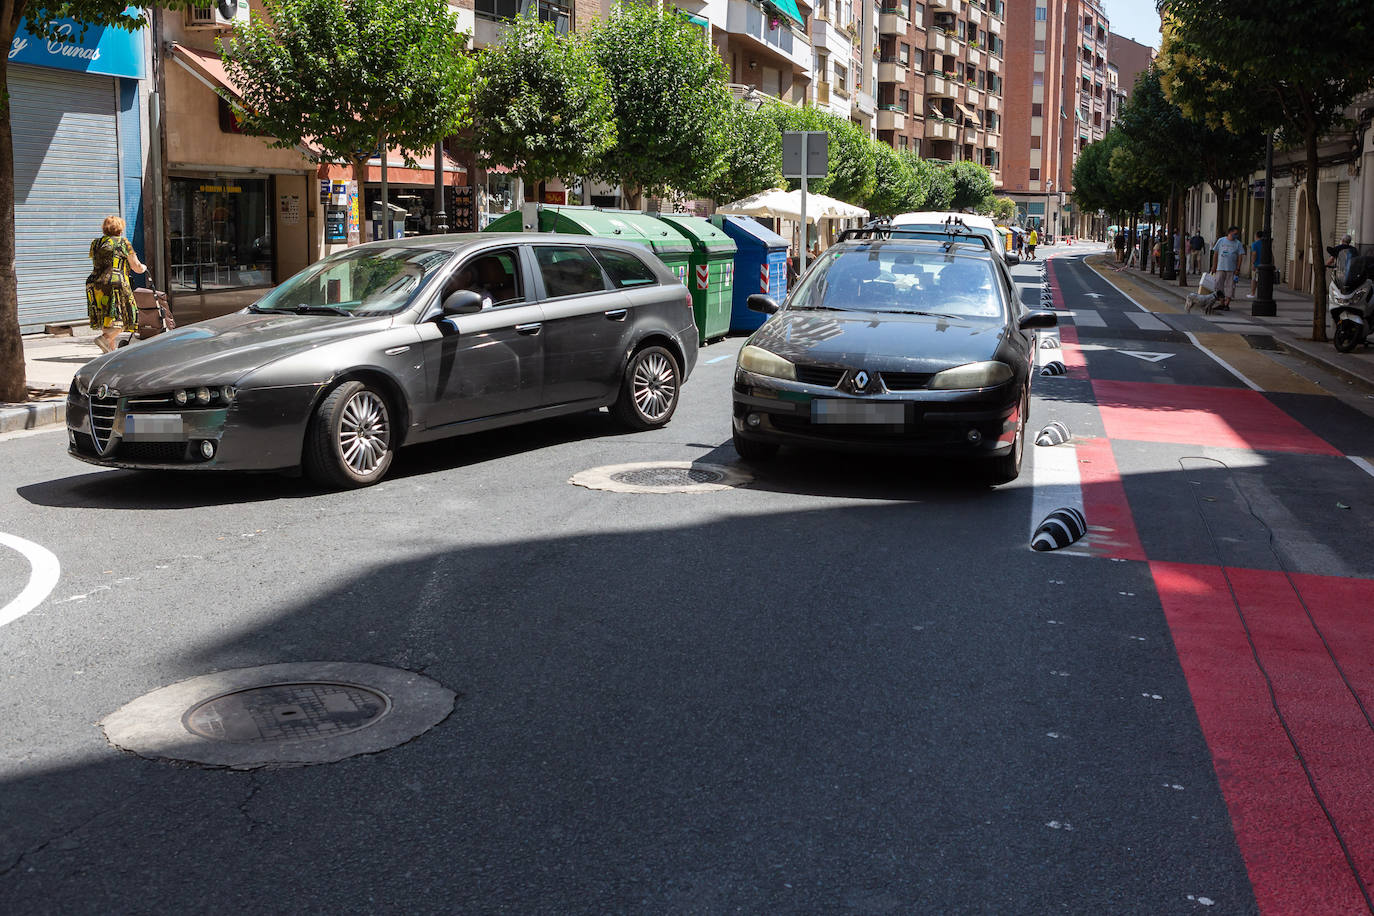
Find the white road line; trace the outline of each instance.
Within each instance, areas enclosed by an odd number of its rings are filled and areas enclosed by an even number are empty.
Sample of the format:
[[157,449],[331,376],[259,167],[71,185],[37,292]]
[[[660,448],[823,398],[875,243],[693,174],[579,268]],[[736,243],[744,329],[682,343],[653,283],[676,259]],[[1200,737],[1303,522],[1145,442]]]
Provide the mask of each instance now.
[[1169,326],[1151,313],[1142,314],[1126,313],[1126,317],[1134,323],[1142,330],[1170,330]]
[[1371,476],[1374,476],[1374,465],[1365,459],[1357,456],[1346,456],[1355,464]]
[[1106,328],[1106,322],[1098,311],[1090,309],[1073,309],[1071,312],[1074,324],[1080,327],[1085,327]]
[[[1202,345],[1193,333],[1185,331],[1185,335],[1198,350],[1220,365],[1244,384],[1253,390],[1258,391],[1264,390],[1261,386],[1256,384],[1245,376],[1238,370],[1209,349]],[[1121,290],[1115,290],[1124,298],[1143,312],[1150,313],[1150,310],[1145,307]]]
[[0,545],[8,546],[24,556],[32,568],[29,582],[16,598],[0,609],[0,626],[6,625],[31,611],[46,599],[60,579],[60,564],[56,556],[42,546],[13,535],[0,533]]

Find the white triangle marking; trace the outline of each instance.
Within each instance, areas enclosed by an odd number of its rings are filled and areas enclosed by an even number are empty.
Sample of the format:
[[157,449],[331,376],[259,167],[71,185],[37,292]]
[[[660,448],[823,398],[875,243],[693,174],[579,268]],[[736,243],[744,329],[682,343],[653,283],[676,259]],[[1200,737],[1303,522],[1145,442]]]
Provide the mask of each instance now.
[[1119,350],[1120,354],[1129,356],[1153,363],[1157,363],[1169,358],[1177,354],[1171,353],[1166,353],[1138,351]]

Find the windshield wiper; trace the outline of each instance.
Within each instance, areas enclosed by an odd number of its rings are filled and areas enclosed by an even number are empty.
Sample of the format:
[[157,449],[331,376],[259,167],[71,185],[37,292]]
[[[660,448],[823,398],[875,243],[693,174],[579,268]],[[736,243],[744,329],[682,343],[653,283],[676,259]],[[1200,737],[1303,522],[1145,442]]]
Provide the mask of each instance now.
[[323,314],[336,315],[346,317],[351,317],[353,313],[345,309],[335,306],[327,305],[301,304],[294,307],[291,311],[297,314]]
[[798,305],[796,306],[788,306],[787,311],[815,310],[842,311],[849,311],[849,309],[820,305]]
[[955,319],[961,317],[956,315],[918,310],[902,309],[868,309],[867,311],[886,313],[910,314],[951,319]]
[[276,314],[287,313],[286,310],[274,308],[268,308],[257,304],[248,305],[248,311],[256,313],[272,313]]

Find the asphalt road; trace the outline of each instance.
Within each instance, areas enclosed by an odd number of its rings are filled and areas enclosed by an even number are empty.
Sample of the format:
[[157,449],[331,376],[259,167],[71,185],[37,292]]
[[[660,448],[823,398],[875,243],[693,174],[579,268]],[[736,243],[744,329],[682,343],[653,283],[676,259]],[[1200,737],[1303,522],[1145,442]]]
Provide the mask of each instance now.
[[[406,450],[379,487],[325,494],[291,478],[167,476],[96,470],[66,457],[62,432],[0,437],[0,532],[50,550],[62,567],[55,590],[0,632],[0,897],[7,912],[808,913],[1211,913],[1368,911],[1370,768],[1368,621],[1350,611],[1374,580],[1374,477],[1348,456],[1374,456],[1374,433],[1356,398],[1335,399],[1274,356],[1196,316],[1149,315],[1062,249],[1046,249],[1064,323],[1064,377],[1036,379],[1030,425],[1064,420],[1075,444],[1031,449],[1020,481],[994,490],[959,466],[787,452],[745,486],[711,494],[625,495],[570,486],[571,474],[600,465],[656,460],[737,461],[729,441],[729,387],[738,337],[705,349],[673,423],[649,434],[620,435],[604,412]],[[151,689],[220,669],[308,660],[361,661],[419,671],[460,694],[453,714],[431,731],[393,750],[322,766],[237,772],[154,762],[112,749],[96,723]],[[1026,545],[1042,513],[1065,502],[1083,507],[1092,532],[1069,552],[1033,553]],[[31,560],[0,543],[0,610],[20,599]],[[1038,263],[1015,269],[1027,302],[1041,300]],[[1214,332],[1217,347],[1227,365],[1193,345]],[[1307,631],[1276,616],[1300,605]]]

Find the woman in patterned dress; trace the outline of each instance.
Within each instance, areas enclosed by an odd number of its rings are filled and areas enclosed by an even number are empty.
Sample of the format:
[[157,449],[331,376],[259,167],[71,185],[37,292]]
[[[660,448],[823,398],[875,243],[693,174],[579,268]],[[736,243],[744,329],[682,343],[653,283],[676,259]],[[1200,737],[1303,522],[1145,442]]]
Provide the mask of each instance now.
[[123,237],[126,221],[116,216],[108,216],[103,223],[103,236],[92,241],[89,252],[94,268],[86,283],[86,293],[90,326],[102,333],[95,341],[102,351],[108,352],[116,347],[116,339],[122,330],[134,330],[137,326],[137,311],[128,275],[131,268],[136,273],[146,272],[146,266],[139,261],[128,240]]

